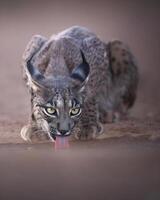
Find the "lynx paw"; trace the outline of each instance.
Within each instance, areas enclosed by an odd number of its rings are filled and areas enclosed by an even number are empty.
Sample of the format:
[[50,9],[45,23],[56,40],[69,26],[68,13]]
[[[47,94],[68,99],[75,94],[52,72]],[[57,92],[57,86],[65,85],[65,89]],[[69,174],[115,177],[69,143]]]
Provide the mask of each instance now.
[[30,125],[26,125],[22,127],[20,134],[22,139],[27,142],[31,142],[32,128]]
[[99,135],[103,133],[103,126],[100,122],[97,126],[85,127],[84,126],[83,130],[79,128],[74,134],[74,137],[78,140],[90,140],[94,139]]
[[24,126],[21,130],[20,134],[22,139],[27,142],[36,142],[49,140],[49,137],[47,133],[42,130],[37,129],[39,130],[37,130],[34,126],[30,125],[25,125],[27,126]]

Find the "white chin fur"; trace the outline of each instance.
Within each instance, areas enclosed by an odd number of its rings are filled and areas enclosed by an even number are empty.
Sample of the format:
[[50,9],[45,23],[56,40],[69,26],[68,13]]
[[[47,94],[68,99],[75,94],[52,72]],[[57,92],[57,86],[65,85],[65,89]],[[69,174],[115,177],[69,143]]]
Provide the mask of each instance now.
[[65,134],[66,136],[70,135],[70,132],[68,132]]
[[61,136],[61,133],[57,131],[56,134],[57,135]]
[[[58,131],[57,130],[56,135],[61,136],[62,136],[60,132]],[[67,136],[71,133],[69,132],[71,131],[68,132],[63,136]]]
[[[50,133],[51,132],[48,132],[49,138],[53,141],[51,142],[55,142],[55,141],[52,137]],[[62,136],[60,132],[58,130],[56,133],[56,136]],[[69,131],[64,135],[66,136],[70,135],[70,131]]]

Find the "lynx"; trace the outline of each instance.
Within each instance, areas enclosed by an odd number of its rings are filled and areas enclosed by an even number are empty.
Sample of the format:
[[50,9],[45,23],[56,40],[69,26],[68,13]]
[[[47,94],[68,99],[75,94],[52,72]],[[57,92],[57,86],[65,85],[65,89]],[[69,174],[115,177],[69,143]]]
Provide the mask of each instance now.
[[31,115],[28,125],[24,126],[21,131],[22,138],[27,141],[31,141],[33,136],[38,135],[43,136],[54,141],[58,136],[65,137],[72,134],[78,139],[85,139],[94,138],[103,132],[103,123],[112,122],[120,119],[120,117],[126,114],[129,108],[133,106],[136,96],[138,81],[138,74],[136,62],[128,47],[122,42],[117,40],[106,43],[102,41],[93,33],[84,27],[74,26],[48,39],[42,36],[38,35],[33,36],[26,48],[23,55],[23,62],[24,78],[31,95]]

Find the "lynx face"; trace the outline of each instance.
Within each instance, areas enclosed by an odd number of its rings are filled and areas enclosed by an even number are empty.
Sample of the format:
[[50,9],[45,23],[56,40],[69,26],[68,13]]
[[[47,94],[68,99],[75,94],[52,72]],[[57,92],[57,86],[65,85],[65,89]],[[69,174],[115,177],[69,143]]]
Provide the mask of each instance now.
[[48,133],[49,137],[54,139],[58,136],[69,136],[71,133],[71,131],[80,118],[83,110],[84,96],[84,90],[86,81],[89,74],[89,66],[82,53],[83,62],[79,66],[75,67],[70,76],[44,77],[35,66],[34,67],[29,60],[27,64],[27,69],[30,76],[31,84],[32,89],[34,94],[33,106],[36,110],[34,116],[37,121],[40,119],[40,123],[41,127],[44,131]]
[[37,107],[38,111],[38,112],[45,121],[45,126],[42,125],[43,130],[48,132],[49,136],[55,139],[56,136],[69,136],[71,133],[71,131],[81,116],[82,111],[83,107],[83,100],[84,102],[83,96],[79,93],[75,92],[72,88],[56,88],[51,90],[47,95],[45,91],[45,96],[41,96],[37,97],[38,102],[35,102],[35,106]]

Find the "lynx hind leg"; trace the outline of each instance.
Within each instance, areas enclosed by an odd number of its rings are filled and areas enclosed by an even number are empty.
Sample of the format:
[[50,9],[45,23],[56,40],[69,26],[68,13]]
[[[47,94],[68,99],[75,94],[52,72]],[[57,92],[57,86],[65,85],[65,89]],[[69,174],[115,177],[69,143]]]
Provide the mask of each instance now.
[[[114,79],[115,76],[115,80],[119,78],[119,75],[124,75],[123,79],[127,79],[125,80],[128,87],[130,86],[130,90],[131,88],[134,93],[137,87],[139,79],[138,69],[136,60],[134,56],[128,46],[122,42],[118,40],[116,40],[109,43],[109,64],[111,69],[111,73]],[[132,92],[129,97],[131,98],[132,94]],[[133,96],[133,98],[135,98],[135,94]]]
[[124,116],[125,112],[127,114],[128,109],[132,107],[135,101],[136,97],[137,89],[139,80],[139,76],[138,72],[137,63],[133,55],[128,46],[123,43],[123,42],[116,40],[109,43],[109,52],[110,67],[112,75],[114,88],[112,89],[115,93],[115,97],[121,101],[116,101],[116,106],[120,104],[119,108],[114,109],[119,112],[121,114],[122,112]]
[[126,110],[127,108],[123,106],[123,109],[122,109],[123,102],[121,102],[122,105],[118,105],[118,110],[116,110],[117,106],[115,106],[115,102],[113,97],[111,98],[110,99],[110,95],[107,99],[107,97],[101,98],[99,98],[98,106],[99,110],[99,121],[103,124],[117,122],[121,120],[121,115],[126,113],[127,112]]
[[127,68],[128,68],[131,61],[131,54],[128,47],[122,42],[118,40],[115,40],[109,43],[109,57],[111,69],[113,75],[118,75],[122,73],[126,72]]
[[114,122],[114,112],[112,111],[108,111],[108,112],[104,110],[102,111],[100,111],[99,118],[99,119],[102,124],[110,123]]

